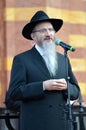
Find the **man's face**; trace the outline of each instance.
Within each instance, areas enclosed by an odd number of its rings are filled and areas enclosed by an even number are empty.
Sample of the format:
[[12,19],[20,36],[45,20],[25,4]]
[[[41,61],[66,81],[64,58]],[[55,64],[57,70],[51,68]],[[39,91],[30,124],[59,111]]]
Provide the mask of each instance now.
[[56,71],[58,67],[57,67],[58,65],[56,52],[55,47],[55,32],[53,27],[51,23],[49,22],[43,22],[41,23],[36,25],[34,29],[33,28],[33,33],[31,34],[32,38],[36,44],[38,44],[42,49],[43,47],[44,52],[45,60],[46,65],[51,75],[55,75]]
[[33,38],[34,42],[40,46],[42,46],[42,43],[45,43],[43,42],[48,43],[52,43],[55,39],[55,31],[51,23],[49,22],[40,22],[42,23],[37,24],[33,30],[32,35],[31,33],[32,40]]

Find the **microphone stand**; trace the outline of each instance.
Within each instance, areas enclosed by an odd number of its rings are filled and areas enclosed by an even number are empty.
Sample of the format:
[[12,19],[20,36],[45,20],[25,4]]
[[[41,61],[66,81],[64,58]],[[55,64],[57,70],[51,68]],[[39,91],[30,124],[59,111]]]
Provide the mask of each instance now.
[[67,83],[68,96],[66,110],[67,108],[66,112],[67,116],[67,122],[68,130],[74,130],[73,122],[72,113],[71,105],[70,100],[70,95],[69,82],[70,76],[69,78],[68,71],[68,57],[67,53],[68,49],[66,48],[64,48],[64,53],[65,59],[66,69]]
[[83,113],[84,111],[82,103],[83,101],[81,93],[81,90],[79,94],[79,100],[78,98],[79,102],[79,113]]

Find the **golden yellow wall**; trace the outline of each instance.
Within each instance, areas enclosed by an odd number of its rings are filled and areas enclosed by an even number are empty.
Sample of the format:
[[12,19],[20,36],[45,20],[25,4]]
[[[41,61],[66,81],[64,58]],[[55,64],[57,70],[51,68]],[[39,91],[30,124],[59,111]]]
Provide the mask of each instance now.
[[27,40],[23,38],[21,32],[23,27],[30,19],[35,12],[36,11],[41,9],[42,10],[46,11],[46,12],[50,17],[61,18],[64,20],[64,24],[62,28],[57,34],[57,36],[65,42],[70,44],[76,47],[76,51],[72,53],[73,52],[68,53],[70,58],[73,69],[79,83],[83,96],[85,103],[86,101],[86,53],[86,1],[84,0],[42,0],[44,1],[39,0],[33,1],[35,0],[9,0],[3,1],[5,0],[0,0],[0,107],[1,107],[5,106],[3,104],[5,93],[8,87],[10,77],[10,73],[12,62],[13,56],[21,52],[31,48],[33,46],[32,42]]

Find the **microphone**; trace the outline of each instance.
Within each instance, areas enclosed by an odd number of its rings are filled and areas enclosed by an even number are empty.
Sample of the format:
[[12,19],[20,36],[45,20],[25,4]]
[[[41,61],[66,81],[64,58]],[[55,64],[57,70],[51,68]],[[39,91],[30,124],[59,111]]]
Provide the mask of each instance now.
[[61,46],[68,51],[69,50],[73,52],[74,50],[75,52],[75,48],[74,47],[67,44],[63,42],[59,39],[58,38],[55,42],[56,45],[60,45]]

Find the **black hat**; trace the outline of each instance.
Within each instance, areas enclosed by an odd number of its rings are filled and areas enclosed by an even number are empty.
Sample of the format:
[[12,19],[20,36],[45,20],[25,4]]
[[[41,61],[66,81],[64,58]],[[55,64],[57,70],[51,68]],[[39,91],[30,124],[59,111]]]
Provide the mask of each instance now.
[[60,19],[50,18],[48,16],[45,12],[41,11],[38,11],[32,18],[30,22],[29,23],[25,25],[22,31],[23,36],[28,39],[32,40],[31,35],[32,32],[34,27],[35,27],[35,25],[39,23],[44,21],[48,21],[51,22],[51,23],[53,26],[56,32],[60,29],[63,23],[63,20]]

